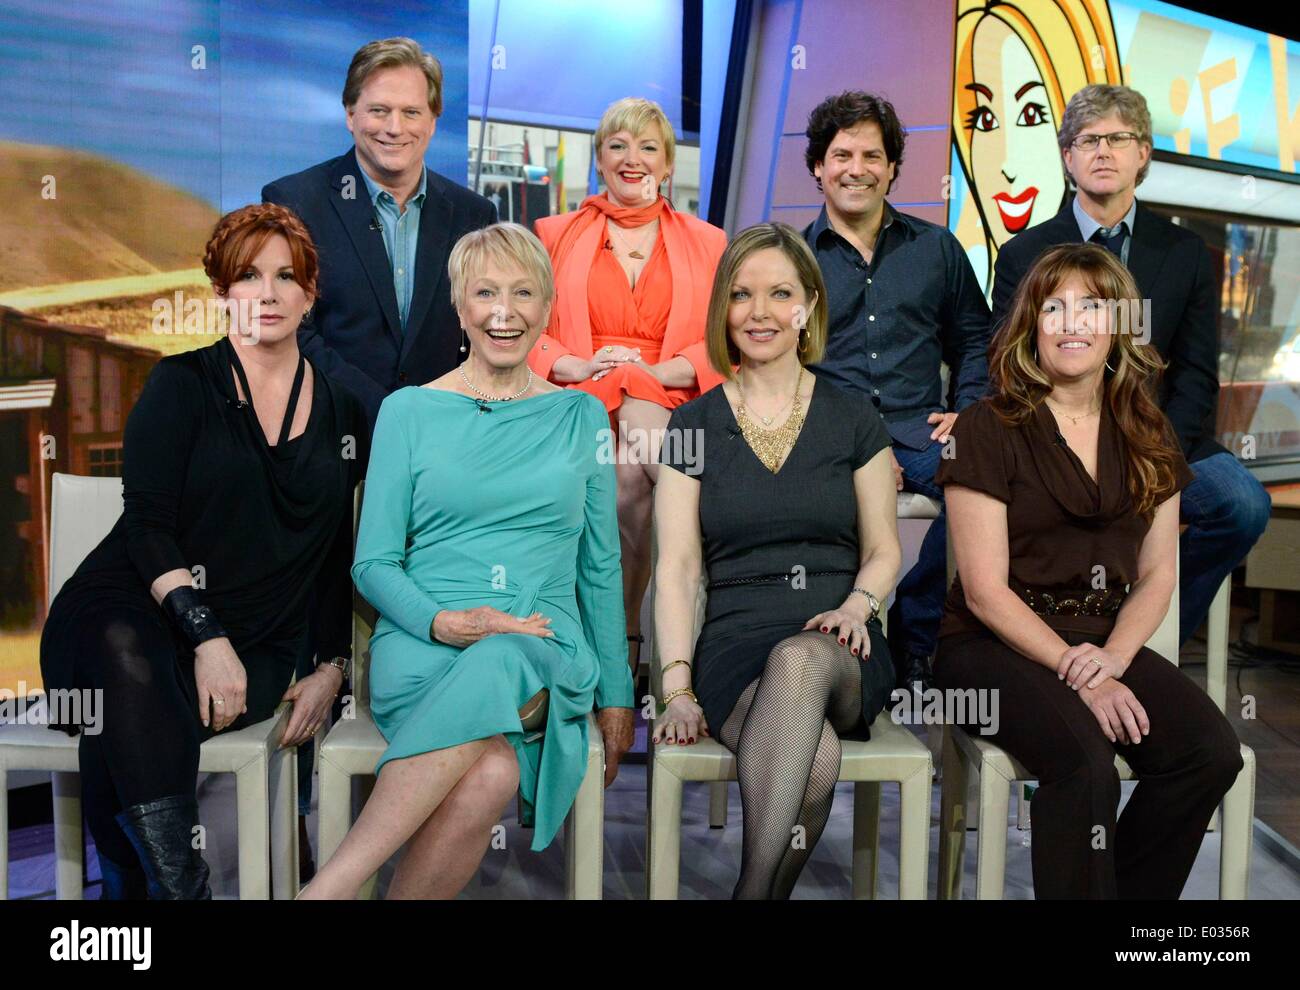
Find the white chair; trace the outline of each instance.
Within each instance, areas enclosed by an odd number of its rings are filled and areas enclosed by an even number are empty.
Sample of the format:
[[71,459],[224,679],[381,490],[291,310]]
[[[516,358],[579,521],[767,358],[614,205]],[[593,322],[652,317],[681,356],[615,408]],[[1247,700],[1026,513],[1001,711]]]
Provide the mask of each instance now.
[[[899,783],[900,793],[899,899],[926,898],[929,833],[930,788],[933,766],[930,751],[906,728],[893,722],[887,709],[874,720],[869,741],[843,740],[839,780],[855,783],[851,888],[854,899],[874,899],[877,881],[880,786],[882,782]],[[726,824],[726,783],[737,779],[734,754],[713,738],[699,738],[693,745],[654,745],[646,766],[649,779],[647,819],[647,896],[653,900],[677,898],[679,889],[682,796],[684,782],[710,782],[710,825]],[[909,494],[898,497],[900,518],[935,518],[938,505],[922,496]],[[702,626],[706,598],[704,577],[698,590],[694,638]],[[661,660],[656,642],[652,670],[655,698],[663,696],[660,686]]]
[[[377,613],[359,593],[354,593],[353,636],[353,694],[344,717],[331,727],[319,749],[318,854],[321,865],[327,862],[341,844],[352,823],[352,777],[365,778],[364,797],[373,785],[375,767],[387,746],[371,715],[368,677],[369,643]],[[585,775],[565,824],[566,876],[566,897],[577,900],[602,899],[603,871],[604,783],[605,766],[603,739],[593,715],[588,715],[588,755]],[[377,876],[370,877],[359,896],[367,900],[375,895]],[[354,522],[359,522],[364,483],[357,487]]]
[[[978,795],[976,899],[1001,899],[1004,892],[1009,785],[1034,779],[1034,775],[995,743],[952,726],[945,726],[942,762],[939,899],[960,899],[964,877],[967,787],[972,774],[977,775]],[[1252,840],[1255,774],[1255,759],[1251,748],[1241,745],[1244,766],[1222,803],[1221,828],[1220,892],[1221,899],[1243,899],[1247,896]],[[1178,665],[1179,594],[1176,585],[1166,617],[1146,645]],[[1211,619],[1211,644],[1221,635],[1223,644],[1218,664],[1226,662],[1226,616],[1229,577],[1216,596]],[[1221,673],[1210,672],[1210,694],[1222,710],[1226,684]],[[1116,756],[1116,768],[1122,781],[1138,779],[1122,757]],[[1223,684],[1216,699],[1216,678]],[[950,540],[949,557],[953,559]]]
[[[296,748],[280,749],[277,744],[291,708],[286,703],[268,720],[235,732],[226,732],[204,743],[200,751],[200,773],[235,773],[237,793],[239,882],[241,899],[292,898],[297,890],[298,857]],[[77,739],[40,725],[0,725],[0,899],[7,898],[8,836],[6,770],[51,771],[53,785],[56,852],[56,894],[59,899],[81,899],[84,858]],[[54,474],[52,478],[52,506],[49,578],[50,601],[88,553],[108,533],[123,510],[121,479]]]

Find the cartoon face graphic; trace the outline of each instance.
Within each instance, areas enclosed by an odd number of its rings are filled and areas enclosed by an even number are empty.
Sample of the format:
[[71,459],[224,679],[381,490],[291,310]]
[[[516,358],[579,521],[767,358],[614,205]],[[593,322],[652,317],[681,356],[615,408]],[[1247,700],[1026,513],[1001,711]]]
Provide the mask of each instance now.
[[1067,188],[1056,139],[1058,122],[1054,121],[1042,74],[1024,43],[997,17],[985,16],[976,28],[972,46],[973,81],[966,86],[974,94],[974,104],[963,122],[970,134],[970,162],[975,188],[992,237],[998,249],[1015,234],[1056,214]]

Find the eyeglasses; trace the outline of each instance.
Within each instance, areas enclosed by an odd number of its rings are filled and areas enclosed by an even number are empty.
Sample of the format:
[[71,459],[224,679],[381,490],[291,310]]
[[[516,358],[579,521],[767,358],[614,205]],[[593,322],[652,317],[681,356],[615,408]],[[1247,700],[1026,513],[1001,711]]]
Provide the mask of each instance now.
[[1109,148],[1114,149],[1124,149],[1133,141],[1137,139],[1137,135],[1133,132],[1121,131],[1108,134],[1085,134],[1077,136],[1072,142],[1072,146],[1078,150],[1092,151],[1096,150],[1101,140],[1105,139]]

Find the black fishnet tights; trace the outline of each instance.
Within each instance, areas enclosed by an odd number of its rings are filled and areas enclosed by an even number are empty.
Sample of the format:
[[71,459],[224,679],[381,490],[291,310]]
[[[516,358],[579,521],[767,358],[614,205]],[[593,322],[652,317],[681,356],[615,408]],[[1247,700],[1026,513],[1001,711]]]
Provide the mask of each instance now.
[[840,767],[841,747],[837,731],[849,731],[862,716],[860,660],[831,635],[809,631],[784,639],[772,649],[762,675],[748,685],[717,736],[735,754],[743,808],[743,847],[741,873],[732,897],[736,899],[787,899],[828,820]]

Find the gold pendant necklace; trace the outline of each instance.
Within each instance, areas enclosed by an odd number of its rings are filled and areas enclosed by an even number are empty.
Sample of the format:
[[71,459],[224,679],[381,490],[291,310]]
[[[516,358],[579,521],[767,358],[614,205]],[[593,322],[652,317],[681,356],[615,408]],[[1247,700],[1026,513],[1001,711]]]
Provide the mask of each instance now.
[[656,227],[646,233],[638,243],[637,247],[632,249],[628,249],[628,243],[623,237],[617,224],[610,221],[610,229],[628,253],[628,257],[633,259],[642,260],[646,257],[641,250],[645,245],[649,238],[655,233]]
[[1077,416],[1073,416],[1063,410],[1056,410],[1055,403],[1045,398],[1045,400],[1055,413],[1059,411],[1060,415],[1064,416],[1071,421],[1073,425],[1077,427],[1080,420],[1087,417],[1095,414],[1100,411],[1100,404],[1095,408]]

